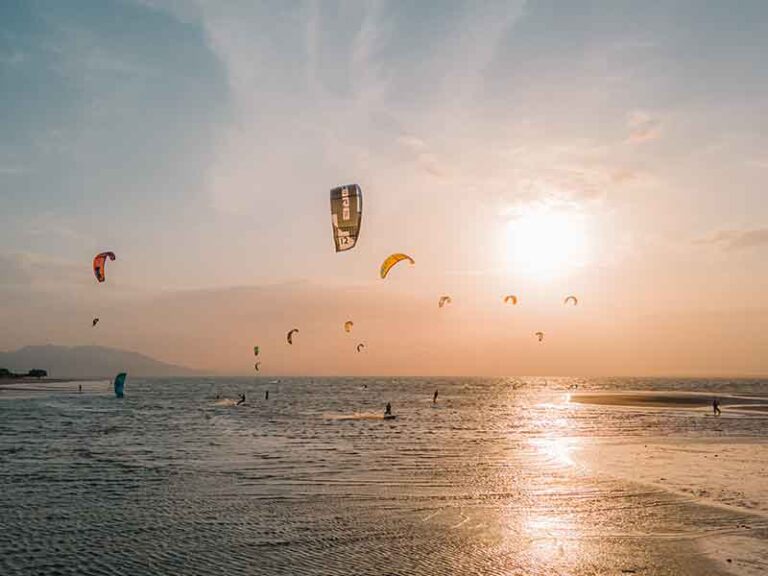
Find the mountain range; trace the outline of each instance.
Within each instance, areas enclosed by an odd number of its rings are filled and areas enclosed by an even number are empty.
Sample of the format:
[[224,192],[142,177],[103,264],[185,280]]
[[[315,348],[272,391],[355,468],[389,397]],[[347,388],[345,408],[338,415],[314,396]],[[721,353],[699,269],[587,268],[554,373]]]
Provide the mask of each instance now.
[[24,347],[14,351],[0,352],[0,367],[7,368],[13,372],[24,373],[35,368],[47,370],[49,378],[101,378],[112,377],[119,372],[126,371],[132,376],[144,377],[153,376],[200,376],[200,372],[187,367],[166,363],[136,352],[99,346],[77,346],[40,345]]

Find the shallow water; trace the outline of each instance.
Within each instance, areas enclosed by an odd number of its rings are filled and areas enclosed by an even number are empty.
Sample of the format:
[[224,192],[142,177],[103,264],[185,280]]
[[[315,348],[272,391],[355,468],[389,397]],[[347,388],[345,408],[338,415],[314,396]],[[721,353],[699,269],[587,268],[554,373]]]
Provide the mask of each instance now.
[[[651,437],[767,441],[768,414],[727,412],[717,419],[702,410],[574,404],[567,399],[577,383],[579,391],[681,391],[766,397],[767,381],[615,379],[287,379],[276,383],[251,379],[128,380],[125,400],[114,399],[105,383],[89,385],[78,395],[76,384],[39,392],[0,391],[0,574],[622,574],[717,574],[720,569],[701,554],[697,541],[712,535],[721,537],[748,523],[751,537],[768,544],[766,518],[714,507],[654,487],[594,474],[578,464],[578,445],[601,438],[632,442]],[[236,398],[243,391],[249,396],[246,406],[217,405],[215,397]],[[398,419],[387,422],[378,417],[389,400]],[[437,406],[431,403],[434,389],[440,389]]]

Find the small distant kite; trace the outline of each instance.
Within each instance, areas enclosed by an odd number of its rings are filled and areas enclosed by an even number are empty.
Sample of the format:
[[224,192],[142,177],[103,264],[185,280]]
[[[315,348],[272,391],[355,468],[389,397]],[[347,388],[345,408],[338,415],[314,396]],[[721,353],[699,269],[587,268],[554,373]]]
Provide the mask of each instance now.
[[260,362],[256,362],[254,365],[255,370],[258,372],[259,370]]
[[544,333],[542,332],[536,332],[535,334],[537,337],[539,342],[542,342],[544,337]]
[[286,337],[288,344],[292,345],[293,343],[293,335],[299,333],[299,329],[295,328],[293,329],[292,329],[287,333]]
[[448,304],[452,303],[452,300],[450,296],[445,295],[440,297],[438,304],[439,308],[443,308],[446,304]]
[[120,372],[115,378],[113,383],[115,395],[118,398],[123,398],[124,396],[125,382],[128,375],[124,372]]
[[566,304],[567,305],[569,301],[572,301],[574,305],[578,305],[578,300],[575,296],[571,295],[566,298],[565,297],[564,304]]
[[356,350],[358,353],[361,352],[362,349],[365,348],[365,344],[364,343],[360,343],[356,346]]
[[360,232],[362,212],[362,190],[357,184],[351,184],[335,188],[330,191],[330,197],[334,243],[336,252],[350,250],[356,245]]
[[116,259],[114,252],[109,251],[97,254],[94,258],[93,263],[93,270],[95,275],[97,279],[100,283],[105,281],[105,269],[107,257],[108,258],[113,261]]
[[254,346],[253,350],[254,352],[254,356],[258,356],[260,351],[260,350],[259,346]]
[[99,321],[99,318],[97,317],[92,320],[92,327],[95,327]]
[[416,262],[409,256],[405,254],[399,253],[394,253],[387,257],[383,262],[380,269],[380,278],[385,279],[391,268],[400,262],[404,260],[408,260],[412,266]]
[[516,305],[518,301],[518,300],[517,296],[513,295],[508,295],[504,296],[503,301],[505,304],[510,302],[514,305]]
[[345,332],[350,333],[354,325],[354,323],[350,320],[349,320],[344,323],[344,328]]

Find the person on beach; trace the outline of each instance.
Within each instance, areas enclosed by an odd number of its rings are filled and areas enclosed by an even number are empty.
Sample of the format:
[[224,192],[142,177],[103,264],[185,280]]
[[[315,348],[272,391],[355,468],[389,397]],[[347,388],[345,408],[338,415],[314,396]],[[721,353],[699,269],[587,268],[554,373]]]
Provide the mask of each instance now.
[[713,410],[713,414],[714,416],[718,416],[722,413],[719,407],[719,402],[718,398],[714,398],[712,404]]
[[267,389],[265,392],[265,400],[268,400],[269,398],[269,392]]
[[389,402],[387,402],[385,409],[384,415],[386,416],[390,416],[391,414],[391,403]]
[[246,400],[246,395],[243,393],[242,393],[239,400],[237,401],[236,406],[238,406],[244,404]]
[[433,396],[433,404],[437,402],[438,396],[438,390],[436,389]]
[[78,392],[81,393],[82,393],[82,386],[80,383],[78,386]]

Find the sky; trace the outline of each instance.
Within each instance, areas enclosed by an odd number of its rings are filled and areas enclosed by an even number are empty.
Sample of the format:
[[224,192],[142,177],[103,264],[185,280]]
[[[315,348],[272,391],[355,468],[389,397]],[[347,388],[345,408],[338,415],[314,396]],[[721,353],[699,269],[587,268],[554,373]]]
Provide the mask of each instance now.
[[[215,373],[252,374],[254,345],[261,345],[263,374],[330,375],[571,375],[768,376],[768,3],[690,1],[318,2],[189,0],[5,0],[0,12],[0,350],[38,344],[112,346]],[[349,182],[362,186],[364,202],[361,236],[353,251],[334,253],[328,190]],[[407,252],[417,264],[399,264],[385,281],[378,278],[379,263],[391,252]],[[102,285],[90,271],[93,255],[105,249],[117,254]],[[296,345],[287,346],[284,333],[299,327]],[[446,293],[454,301],[440,310],[436,301]],[[517,306],[501,303],[505,294],[517,294]],[[579,297],[578,307],[562,304],[570,293]],[[342,331],[346,319],[356,322],[352,335]]]

